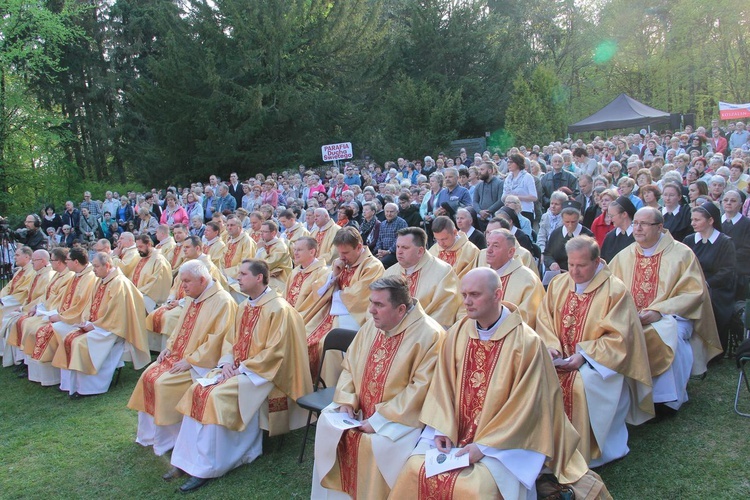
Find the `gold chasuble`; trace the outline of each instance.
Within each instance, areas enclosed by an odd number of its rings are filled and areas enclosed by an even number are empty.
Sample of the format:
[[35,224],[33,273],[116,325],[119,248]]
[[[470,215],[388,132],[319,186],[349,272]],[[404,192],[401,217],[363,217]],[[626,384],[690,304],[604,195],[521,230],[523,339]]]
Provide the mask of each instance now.
[[[33,353],[36,339],[36,333],[38,329],[48,323],[47,316],[32,316],[27,312],[15,321],[12,326],[11,335],[15,335],[23,340],[21,344],[27,357],[31,357]],[[53,310],[58,309],[61,303],[66,289],[68,285],[73,278],[75,273],[66,268],[64,272],[54,272],[50,281],[44,290],[44,294],[41,301],[39,301],[34,305],[43,304],[46,310]]]
[[[339,405],[351,405],[356,413],[361,412],[361,420],[369,419],[377,430],[373,435],[353,429],[329,435],[323,431],[319,422],[316,443],[316,471],[323,487],[348,493],[352,498],[387,498],[398,474],[417,442],[422,425],[419,418],[445,336],[442,326],[426,314],[418,302],[414,301],[414,305],[398,325],[390,331],[378,330],[371,319],[360,329],[350,347],[344,360],[342,373],[337,385],[332,407]],[[381,426],[377,422],[383,419],[388,422]],[[413,498],[413,494],[394,498]]]
[[261,240],[262,236],[261,232],[260,231],[256,231],[251,228],[248,228],[246,232],[249,236],[256,244]]
[[[93,296],[82,316],[82,322],[88,322],[125,340],[135,369],[140,369],[150,362],[150,357],[145,327],[145,307],[141,293],[119,269],[114,268],[104,279],[99,279],[94,289]],[[78,371],[88,375],[96,374],[97,370],[92,361],[86,332],[78,329],[62,337],[56,333],[60,344],[53,359],[53,366],[63,369]]]
[[242,230],[237,238],[229,238],[226,243],[226,248],[221,259],[221,270],[227,278],[236,279],[238,274],[242,260],[254,258],[256,251],[256,243]]
[[173,276],[175,276],[181,264],[185,261],[185,257],[183,249],[183,243],[177,243],[176,241],[173,251],[168,259],[167,259],[170,264],[172,271]]
[[286,283],[293,267],[291,257],[285,241],[275,237],[273,240],[260,247],[257,252],[256,258],[264,261],[268,264],[269,270],[269,284],[282,298],[286,293]]
[[[624,377],[630,397],[630,403],[625,420],[632,425],[638,425],[653,417],[654,413],[651,390],[652,385],[645,340],[635,304],[627,288],[621,280],[613,275],[602,260],[603,267],[580,294],[576,294],[576,285],[567,272],[557,276],[550,283],[546,296],[539,309],[536,330],[548,348],[558,350],[563,358],[568,358],[580,350],[590,359]],[[588,406],[595,399],[587,400],[587,394],[584,390],[589,382],[598,382],[594,373],[590,372],[592,379],[584,377],[584,370],[594,370],[584,363],[580,370],[557,372],[562,390],[565,412],[582,438],[578,448],[588,462],[601,456],[601,448],[604,443],[598,443],[591,422],[590,414],[610,409],[603,404]],[[623,383],[618,387],[607,387],[618,400]]]
[[[633,296],[638,311],[652,310],[665,315],[676,315],[693,322],[694,331],[690,341],[693,352],[692,375],[705,374],[707,362],[722,352],[709,295],[701,268],[691,249],[682,243],[675,241],[668,231],[664,230],[652,256],[646,257],[640,245],[633,244],[617,254],[609,265],[612,273],[623,281]],[[675,353],[662,339],[652,324],[644,328],[652,377],[662,374],[671,366]]]
[[327,265],[331,265],[334,260],[339,256],[336,248],[333,244],[334,237],[340,228],[333,220],[329,220],[321,229],[316,224],[310,234],[310,236],[316,239],[319,247],[317,255],[318,259],[325,261]]
[[462,306],[462,300],[459,290],[459,280],[452,267],[446,263],[432,256],[429,252],[425,253],[413,269],[407,270],[397,263],[385,271],[384,276],[404,276],[409,284],[410,294],[419,301],[426,313],[446,328],[450,328],[456,321],[457,316]]
[[[249,371],[274,385],[270,393],[264,392],[260,398],[252,380],[244,373],[205,387],[195,383],[186,393],[177,406],[178,411],[203,424],[221,425],[232,431],[243,431],[253,416],[260,410],[260,427],[269,431],[270,436],[282,434],[305,425],[307,414],[298,407],[295,401],[303,395],[312,392],[312,383],[308,370],[304,334],[304,326],[301,316],[269,287],[253,304],[247,299],[240,306],[236,316],[234,330],[228,333],[223,343],[222,354],[219,364],[229,363],[245,372]],[[221,374],[221,369],[210,373],[205,377],[211,377]]]
[[[98,280],[93,271],[93,266],[89,264],[79,273],[74,273],[67,286],[59,302],[57,302],[56,308],[63,321],[68,324],[76,324],[82,321],[84,312],[92,298],[94,289]],[[25,345],[25,352],[31,354],[32,359],[44,363],[51,362],[59,346],[54,330],[47,316],[36,316],[23,322],[24,338],[28,339]]]
[[27,313],[45,298],[52,276],[57,274],[52,269],[49,264],[38,271],[35,271],[31,284],[22,303],[22,307],[12,313],[6,312],[3,319],[8,320],[2,333],[6,338],[6,343],[14,347],[23,348],[23,330],[17,328],[17,324],[18,320],[27,318]]
[[19,269],[8,284],[0,290],[0,299],[7,297],[13,297],[20,305],[24,301],[28,293],[28,291],[35,276],[35,272],[31,260],[27,265]]
[[220,357],[224,338],[234,327],[237,305],[229,293],[212,281],[200,297],[195,300],[187,298],[188,303],[167,343],[168,355],[160,362],[154,362],[142,374],[128,404],[131,409],[147,413],[153,416],[155,424],[164,426],[179,423],[183,417],[176,409],[177,404],[193,383],[190,370],[178,373],[170,373],[170,369],[179,361],[186,360],[190,365],[208,369],[216,367]]
[[[157,308],[146,317],[146,327],[148,331],[161,334],[171,335],[178,320],[182,313],[183,307],[181,303],[170,310],[165,304]],[[209,270],[209,272],[214,281],[220,285],[220,287],[228,291],[228,286],[225,278],[209,258],[206,254],[201,254],[197,259],[204,263]],[[175,276],[168,298],[180,301],[186,297],[184,291],[179,273]]]
[[132,281],[144,297],[147,296],[157,304],[163,303],[169,295],[172,282],[172,272],[171,267],[167,260],[158,252],[152,251],[151,255],[140,260],[133,271]]
[[112,258],[114,265],[120,269],[123,275],[132,281],[132,277],[136,266],[141,258],[135,245],[122,250],[120,257],[114,257]]
[[292,227],[288,229],[283,233],[282,237],[287,245],[290,257],[293,263],[293,246],[300,238],[309,236],[311,234],[304,227],[300,222],[296,222]]
[[530,327],[535,328],[537,311],[545,295],[544,288],[537,274],[524,265],[519,259],[514,258],[509,261],[499,273],[501,294],[501,300],[514,304],[517,308],[523,319]]
[[223,267],[223,256],[226,249],[226,246],[224,242],[218,235],[215,239],[210,242],[205,243],[203,249],[203,253],[207,254],[209,258],[212,262],[217,268],[222,269]]
[[[369,248],[363,245],[362,252],[356,262],[351,266],[345,266],[335,281],[329,285],[324,294],[318,298],[315,304],[304,318],[306,327],[309,365],[310,373],[313,378],[317,377],[325,337],[331,329],[339,327],[339,317],[331,314],[331,309],[334,293],[339,292],[339,297],[349,313],[359,326],[363,325],[367,319],[369,302],[369,285],[384,275],[384,268],[381,262],[371,254]],[[340,364],[341,358],[332,354],[327,359],[322,375],[328,385],[332,386],[337,379],[341,371]],[[317,295],[319,289],[325,285],[330,273],[322,274],[321,280],[312,285],[313,295]]]
[[[516,240],[514,260],[518,260],[526,267],[538,275],[538,268],[532,254],[528,250],[522,247]],[[478,259],[477,267],[487,267],[486,255],[487,249],[481,249]]]
[[480,251],[474,244],[469,241],[465,233],[459,231],[453,245],[447,249],[442,249],[437,242],[429,249],[429,253],[450,265],[460,280],[469,271],[477,266],[478,259]]
[[[528,450],[545,455],[545,464],[561,483],[574,483],[587,474],[588,468],[582,455],[576,450],[578,435],[564,415],[561,391],[551,359],[541,338],[529,327],[511,304],[502,304],[511,311],[486,342],[480,340],[474,321],[465,316],[448,331],[421,414],[421,421],[449,438],[456,448],[474,443],[500,450]],[[426,478],[423,455],[413,455],[407,462],[392,493],[394,498],[443,499],[501,498],[497,483],[485,461],[487,457],[472,465]]]
[[176,246],[176,242],[173,237],[169,236],[164,240],[156,244],[155,247],[161,254],[171,266],[171,261],[174,256]]
[[[317,259],[306,268],[296,267],[293,270],[287,281],[286,288],[286,299],[288,303],[298,311],[306,322],[313,316],[316,311],[315,307],[320,298],[317,293],[317,291],[321,284],[325,282],[331,271],[323,261]],[[313,285],[318,282],[318,289]]]

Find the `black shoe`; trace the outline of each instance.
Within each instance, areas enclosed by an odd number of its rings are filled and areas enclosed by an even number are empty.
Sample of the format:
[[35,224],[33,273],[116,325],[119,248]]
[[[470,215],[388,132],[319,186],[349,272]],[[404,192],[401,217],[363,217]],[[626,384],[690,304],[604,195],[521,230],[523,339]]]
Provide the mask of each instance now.
[[78,393],[77,392],[69,395],[69,399],[73,400],[77,400],[82,398],[82,396]]
[[200,478],[191,476],[183,485],[179,488],[181,492],[185,493],[190,492],[196,490],[200,488],[210,481],[210,479],[204,478]]
[[185,472],[178,468],[174,467],[172,467],[169,472],[168,472],[162,476],[162,479],[167,482],[169,482],[177,478],[181,477],[185,475]]
[[22,364],[17,364],[13,366],[13,372],[15,373],[19,373],[23,371],[27,370],[27,366],[25,364],[21,363]]
[[28,378],[28,371],[26,370],[22,370],[17,373],[17,377],[20,379],[24,379]]

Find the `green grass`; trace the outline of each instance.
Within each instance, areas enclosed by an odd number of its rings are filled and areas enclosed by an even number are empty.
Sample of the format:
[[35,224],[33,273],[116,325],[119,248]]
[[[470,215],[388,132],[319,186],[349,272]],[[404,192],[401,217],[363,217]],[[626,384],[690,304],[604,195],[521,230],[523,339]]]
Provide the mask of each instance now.
[[[119,385],[105,395],[73,401],[55,388],[44,388],[17,378],[10,368],[0,371],[0,498],[160,498],[181,496],[176,490],[182,480],[167,484],[159,477],[169,469],[168,458],[154,456],[151,450],[135,444],[136,414],[125,406],[139,374],[125,368]],[[733,499],[750,497],[750,450],[748,444],[750,420],[736,415],[731,408],[738,374],[732,362],[725,361],[711,369],[706,380],[689,382],[690,400],[675,417],[632,429],[630,442],[631,452],[625,459],[601,468],[600,473],[616,499]],[[190,496],[194,498],[309,498],[313,446],[308,447],[305,463],[296,463],[302,437],[301,430],[291,434],[266,441],[266,454],[253,463],[235,470]],[[750,395],[745,394],[748,403],[745,407],[750,412]]]

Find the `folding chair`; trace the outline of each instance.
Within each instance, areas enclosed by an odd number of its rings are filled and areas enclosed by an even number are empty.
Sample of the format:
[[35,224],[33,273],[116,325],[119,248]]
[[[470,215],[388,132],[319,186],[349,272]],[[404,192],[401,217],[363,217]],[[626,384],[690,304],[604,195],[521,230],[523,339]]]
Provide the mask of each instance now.
[[743,380],[749,394],[750,392],[750,382],[746,368],[747,363],[750,362],[750,338],[741,343],[735,355],[736,362],[740,373],[734,402],[734,409],[737,414],[746,417],[750,417],[750,413],[743,413],[738,409],[740,396],[743,384]]
[[318,374],[314,383],[313,392],[299,398],[296,402],[300,407],[309,411],[301,451],[298,462],[302,463],[311,425],[311,419],[314,412],[317,419],[325,407],[332,403],[335,390],[335,387],[326,387],[321,378],[321,374],[324,363],[326,352],[330,350],[337,350],[345,353],[356,335],[357,331],[339,328],[330,331],[325,338],[320,363]]

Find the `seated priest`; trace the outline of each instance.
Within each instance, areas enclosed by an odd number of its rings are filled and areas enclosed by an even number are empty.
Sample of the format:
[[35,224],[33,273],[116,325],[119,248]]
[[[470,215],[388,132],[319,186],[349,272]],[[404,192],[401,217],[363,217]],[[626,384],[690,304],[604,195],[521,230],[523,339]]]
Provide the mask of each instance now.
[[[527,249],[520,245],[516,237],[514,259],[520,260],[523,265],[538,275],[538,266],[532,254]],[[509,222],[505,219],[500,217],[495,217],[487,223],[485,234],[498,229],[505,229],[515,236],[518,232],[514,233],[510,230],[511,226]],[[487,249],[485,248],[480,251],[477,267],[487,267]]]
[[495,229],[486,233],[486,265],[497,273],[500,279],[500,300],[512,303],[516,306],[525,323],[534,328],[536,323],[536,314],[545,294],[544,288],[536,272],[532,271],[522,263],[520,259],[514,258],[517,250],[517,241],[514,235],[507,229]]
[[470,242],[466,234],[458,231],[453,221],[448,216],[437,216],[432,223],[432,230],[436,243],[429,249],[429,253],[452,266],[459,280],[470,270],[476,267],[478,258],[480,251],[474,244]]
[[[325,338],[329,331],[334,328],[344,328],[357,331],[367,320],[369,285],[383,275],[384,269],[382,263],[372,254],[367,246],[363,244],[360,233],[353,227],[343,227],[334,236],[332,243],[337,255],[326,278],[315,285],[318,297],[314,315],[305,318],[309,361],[311,377],[316,377],[319,370],[319,364]],[[321,375],[329,387],[334,385],[341,371],[341,356],[332,353],[327,358]]]
[[184,472],[191,476],[179,489],[184,492],[191,491],[243,464],[250,463],[262,454],[262,429],[268,430],[270,436],[282,434],[305,425],[307,414],[294,401],[313,390],[308,366],[304,324],[300,315],[269,286],[268,266],[263,261],[247,260],[240,266],[238,279],[242,293],[248,296],[237,311],[234,328],[225,338],[218,367],[193,384],[176,407],[184,416],[171,458],[173,468],[165,478],[176,477]]
[[[10,313],[18,309],[28,295],[28,291],[35,276],[35,272],[32,263],[33,250],[29,247],[25,246],[21,246],[16,249],[14,256],[17,269],[9,283],[0,290],[0,320],[4,323],[9,322],[4,319],[6,313]],[[0,337],[0,354],[4,349],[4,344],[3,337]]]
[[92,260],[94,271],[98,279],[91,298],[79,323],[71,324],[60,322],[52,323],[59,345],[53,360],[53,366],[61,369],[60,389],[69,393],[73,399],[83,396],[101,394],[108,391],[115,370],[123,365],[123,358],[128,355],[135,369],[141,369],[151,361],[145,328],[145,307],[142,295],[114,264],[112,258],[104,253],[97,253]]
[[170,265],[171,269],[171,259],[173,258],[176,247],[176,241],[170,234],[170,230],[169,226],[165,224],[162,224],[158,226],[155,234],[157,242],[155,249],[160,252]]
[[[344,497],[359,498],[387,498],[400,472],[419,438],[422,428],[419,417],[444,337],[442,326],[427,315],[419,303],[410,294],[407,281],[401,276],[382,277],[370,285],[369,310],[372,316],[358,332],[347,353],[332,404],[325,409],[317,425],[312,498]],[[333,413],[343,414],[361,422],[360,426],[344,431],[333,426],[325,415]],[[413,498],[414,494],[409,494],[398,498]]]
[[337,258],[336,249],[333,240],[337,232],[341,229],[330,217],[328,211],[324,208],[315,208],[314,215],[315,224],[310,234],[311,237],[315,238],[318,243],[319,249],[318,254],[318,258],[325,261],[327,265],[332,265],[333,261]]
[[167,300],[172,282],[172,273],[171,266],[161,253],[153,247],[153,243],[149,235],[141,234],[136,239],[136,246],[140,259],[133,272],[131,280],[143,296],[147,314],[151,312],[159,305]]
[[269,267],[270,279],[270,285],[282,298],[286,292],[286,282],[292,269],[292,259],[286,244],[286,241],[278,237],[278,225],[272,220],[266,220],[261,225],[261,238],[258,243],[258,249],[255,256],[257,259],[265,261]]
[[221,228],[220,224],[212,220],[211,222],[206,223],[205,232],[203,238],[204,244],[203,249],[203,253],[207,254],[209,258],[217,268],[221,268],[225,267],[223,257],[226,250],[226,246],[220,235]]
[[46,250],[41,249],[33,251],[32,258],[33,277],[28,291],[19,305],[13,308],[8,308],[3,314],[2,324],[0,328],[0,338],[4,340],[3,367],[16,366],[20,372],[19,376],[24,377],[27,367],[24,363],[25,356],[23,350],[22,331],[15,328],[17,320],[39,303],[43,297],[53,274],[53,270],[49,263],[50,255]]
[[[293,244],[294,267],[287,281],[286,290],[286,301],[301,314],[306,323],[316,312],[315,306],[319,298],[317,291],[320,285],[325,282],[330,272],[324,261],[317,259],[318,244],[315,239],[308,236],[300,236]],[[314,286],[317,281],[319,286]]]
[[[54,322],[63,322],[74,324],[81,322],[84,311],[92,298],[97,279],[89,262],[87,252],[80,248],[74,248],[64,252],[65,263],[69,272],[64,272],[58,262],[53,263],[61,276],[57,282],[50,287],[50,294],[43,307],[37,306],[32,317],[25,319],[18,327],[23,328],[24,351],[29,369],[29,380],[40,383],[44,386],[60,385],[60,369],[51,365],[59,346],[53,327]],[[53,251],[53,258],[60,258],[57,247]]]
[[[536,481],[543,471],[553,475],[560,484],[587,489],[575,491],[575,498],[610,498],[599,477],[589,471],[584,458],[576,448],[579,437],[563,412],[563,398],[552,361],[541,338],[526,324],[514,306],[500,300],[500,278],[492,269],[480,268],[468,272],[460,284],[467,315],[453,326],[446,336],[429,390],[422,409],[420,420],[426,427],[417,446],[401,472],[392,493],[392,498],[438,498],[445,499],[494,498],[517,499],[537,498]],[[425,454],[432,453],[454,453],[457,457],[468,455],[469,465],[426,477]]]
[[627,424],[638,425],[653,417],[654,413],[651,391],[652,384],[644,335],[632,296],[620,279],[614,276],[601,258],[596,240],[586,236],[577,236],[566,243],[569,271],[555,277],[550,284],[537,316],[536,330],[546,345],[555,365],[562,390],[565,413],[581,437],[578,448],[591,467],[597,467],[622,457],[629,453]]
[[140,259],[135,241],[135,236],[130,232],[123,232],[118,239],[117,246],[112,253],[114,265],[121,270],[122,274],[129,279],[131,279],[136,265]]
[[404,276],[409,284],[410,294],[419,301],[426,314],[437,321],[447,329],[454,324],[461,305],[461,298],[458,292],[459,279],[451,266],[429,253],[426,248],[427,238],[425,231],[420,228],[409,227],[397,231],[396,252],[397,263],[386,270],[384,276]]
[[658,404],[656,410],[671,413],[688,400],[687,385],[690,375],[701,375],[707,371],[707,362],[722,352],[709,295],[702,270],[694,253],[685,245],[674,240],[670,233],[662,228],[664,221],[661,211],[651,207],[643,207],[636,212],[633,223],[633,236],[636,242],[615,255],[609,266],[613,274],[622,280],[633,296],[644,331],[653,386],[653,401]]
[[[25,306],[21,315],[11,324],[9,336],[16,338],[23,351],[25,364],[27,368],[26,376],[33,382],[43,382],[38,371],[30,368],[37,363],[32,358],[35,342],[35,335],[39,325],[37,313],[56,310],[60,304],[66,288],[74,273],[67,268],[66,261],[69,249],[62,247],[55,247],[50,252],[50,264],[51,274],[49,282],[45,284],[39,297]],[[59,384],[59,370],[55,370],[58,376],[51,381]],[[38,326],[31,327],[34,323]]]
[[173,449],[183,416],[176,409],[177,404],[196,379],[205,374],[218,364],[225,335],[233,329],[237,306],[233,298],[211,275],[205,263],[197,259],[190,259],[181,266],[179,272],[181,286],[185,292],[187,306],[183,311],[168,340],[166,348],[160,353],[156,361],[143,372],[127,406],[138,411],[138,425],[136,442],[144,446],[153,446],[154,453],[159,456]]
[[227,218],[226,225],[228,236],[226,243],[226,248],[221,260],[222,264],[221,271],[231,283],[236,280],[241,262],[245,259],[252,258],[256,252],[256,244],[242,228],[239,218],[235,214],[230,214]]

